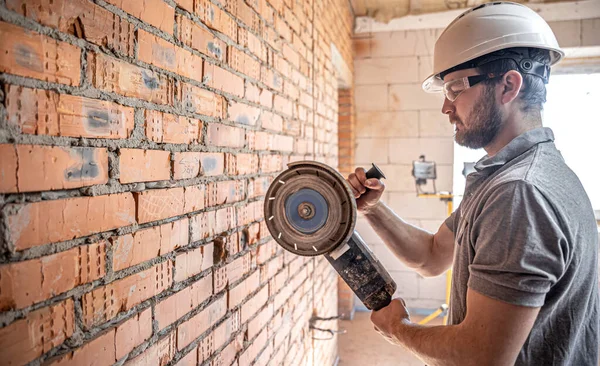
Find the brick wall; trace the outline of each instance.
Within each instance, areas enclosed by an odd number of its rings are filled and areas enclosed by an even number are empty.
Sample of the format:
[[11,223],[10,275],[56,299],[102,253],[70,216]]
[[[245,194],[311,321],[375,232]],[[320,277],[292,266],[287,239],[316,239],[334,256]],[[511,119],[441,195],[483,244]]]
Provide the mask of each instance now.
[[[0,221],[0,356],[4,364],[63,364],[291,365],[298,364],[333,365],[337,357],[337,338],[326,341],[308,326],[311,316],[329,317],[337,314],[337,276],[324,259],[302,258],[283,251],[269,236],[262,214],[264,195],[270,182],[291,160],[314,159],[337,166],[337,81],[331,59],[332,41],[350,66],[352,17],[348,2],[343,0],[156,0],[134,1],[112,0],[0,0],[0,200],[2,207]],[[333,321],[319,327],[337,327]]]

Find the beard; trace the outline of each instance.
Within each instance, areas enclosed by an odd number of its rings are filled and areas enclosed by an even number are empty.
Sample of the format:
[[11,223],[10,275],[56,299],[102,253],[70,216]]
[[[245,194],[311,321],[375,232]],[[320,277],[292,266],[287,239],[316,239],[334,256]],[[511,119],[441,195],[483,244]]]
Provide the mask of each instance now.
[[489,85],[485,85],[485,90],[473,107],[469,116],[469,125],[468,129],[460,118],[456,116],[453,118],[453,122],[460,126],[456,131],[455,136],[455,141],[460,145],[472,149],[479,149],[489,145],[494,140],[503,124],[501,112],[494,97],[494,88]]

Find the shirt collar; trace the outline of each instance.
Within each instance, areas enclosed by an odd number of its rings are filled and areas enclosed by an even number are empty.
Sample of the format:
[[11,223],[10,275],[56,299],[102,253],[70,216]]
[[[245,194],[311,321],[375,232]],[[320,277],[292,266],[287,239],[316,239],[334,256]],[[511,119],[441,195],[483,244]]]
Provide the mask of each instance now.
[[477,162],[474,169],[479,172],[494,167],[498,168],[513,159],[522,154],[537,144],[550,141],[554,141],[554,136],[552,130],[546,127],[540,127],[526,132],[513,139],[495,155],[490,158],[487,154]]

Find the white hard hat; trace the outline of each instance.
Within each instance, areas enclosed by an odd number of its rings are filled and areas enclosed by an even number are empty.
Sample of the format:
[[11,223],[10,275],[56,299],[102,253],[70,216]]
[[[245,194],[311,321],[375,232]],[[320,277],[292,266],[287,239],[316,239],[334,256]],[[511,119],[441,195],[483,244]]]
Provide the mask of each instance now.
[[443,82],[440,77],[440,73],[477,58],[503,49],[524,47],[550,50],[550,66],[555,64],[563,58],[564,52],[560,49],[554,33],[544,19],[531,9],[523,5],[510,2],[493,2],[480,5],[461,14],[446,28],[435,43],[433,62],[433,73],[422,84],[423,89],[428,92],[438,92],[442,90]]

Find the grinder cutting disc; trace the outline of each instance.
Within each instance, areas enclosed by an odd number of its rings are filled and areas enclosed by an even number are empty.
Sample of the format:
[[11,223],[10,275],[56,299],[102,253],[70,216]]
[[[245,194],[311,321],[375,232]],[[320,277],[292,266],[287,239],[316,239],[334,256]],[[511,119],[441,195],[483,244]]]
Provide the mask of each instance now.
[[353,232],[356,221],[356,204],[351,191],[344,179],[337,171],[322,163],[311,161],[301,161],[288,164],[288,169],[282,173],[273,181],[266,194],[264,211],[267,226],[273,238],[283,247],[293,253],[304,256],[314,256],[330,252],[349,239]]

